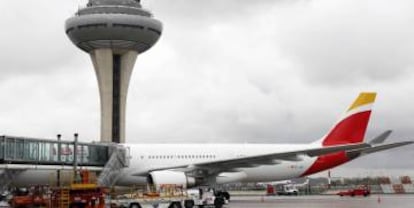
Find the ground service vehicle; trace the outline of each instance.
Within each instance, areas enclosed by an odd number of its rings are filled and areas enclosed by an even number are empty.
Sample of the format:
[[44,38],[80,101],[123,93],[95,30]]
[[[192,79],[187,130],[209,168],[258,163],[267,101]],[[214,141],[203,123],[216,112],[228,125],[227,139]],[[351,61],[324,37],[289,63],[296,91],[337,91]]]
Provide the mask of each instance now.
[[368,197],[366,196],[370,195],[370,189],[366,186],[362,186],[355,189],[350,189],[346,191],[342,191],[336,194],[342,197],[343,196],[350,196],[352,197],[357,196],[361,196]]
[[226,199],[219,194],[214,192],[213,190],[195,189],[186,189],[181,186],[171,185],[163,185],[154,192],[149,191],[145,192],[142,192],[138,190],[132,193],[120,195],[118,195],[110,201],[111,207],[122,208],[144,208],[148,207],[171,208],[191,208],[195,207],[206,208],[208,207],[213,208],[221,208],[226,203]]
[[95,174],[86,170],[81,170],[74,173],[75,174],[63,175],[61,174],[60,182],[59,186],[50,188],[50,208],[66,208],[68,207],[73,208],[105,208],[105,197],[107,192],[107,188],[99,186],[97,183]]
[[16,189],[13,194],[14,194],[9,203],[12,207],[16,208],[37,207],[43,207],[48,205],[48,199],[44,196],[46,196],[46,187],[37,186],[29,189]]
[[296,195],[294,196],[298,195],[299,192],[297,188],[292,184],[278,184],[280,185],[276,185],[277,196],[278,195]]

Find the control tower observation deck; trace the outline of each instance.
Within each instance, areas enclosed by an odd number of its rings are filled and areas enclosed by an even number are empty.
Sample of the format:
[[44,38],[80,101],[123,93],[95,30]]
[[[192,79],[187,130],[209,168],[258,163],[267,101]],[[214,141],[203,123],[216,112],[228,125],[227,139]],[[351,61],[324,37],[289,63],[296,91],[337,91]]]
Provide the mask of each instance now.
[[90,0],[85,8],[81,9],[72,17],[67,20],[65,28],[68,36],[73,43],[82,50],[90,54],[95,70],[98,81],[100,95],[101,111],[101,141],[106,142],[125,143],[125,120],[126,104],[129,82],[131,75],[137,56],[151,48],[157,42],[161,35],[162,31],[162,23],[152,17],[151,13],[141,7],[140,0]]

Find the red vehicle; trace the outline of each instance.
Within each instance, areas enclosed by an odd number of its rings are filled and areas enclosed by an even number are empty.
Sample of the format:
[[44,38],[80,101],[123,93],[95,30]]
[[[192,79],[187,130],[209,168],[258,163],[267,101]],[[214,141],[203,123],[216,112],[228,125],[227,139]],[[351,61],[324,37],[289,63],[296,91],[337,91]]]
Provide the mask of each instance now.
[[342,197],[343,196],[350,196],[352,197],[357,196],[361,196],[368,197],[366,196],[370,195],[370,189],[366,186],[362,186],[360,187],[355,189],[351,189],[346,191],[342,191],[336,194]]
[[20,208],[32,207],[34,206],[36,207],[47,206],[48,202],[46,198],[44,197],[45,195],[46,189],[47,188],[39,186],[35,186],[37,187],[34,187],[30,190],[25,189],[25,190],[21,189],[17,189],[14,193],[13,197],[10,201],[11,207]]

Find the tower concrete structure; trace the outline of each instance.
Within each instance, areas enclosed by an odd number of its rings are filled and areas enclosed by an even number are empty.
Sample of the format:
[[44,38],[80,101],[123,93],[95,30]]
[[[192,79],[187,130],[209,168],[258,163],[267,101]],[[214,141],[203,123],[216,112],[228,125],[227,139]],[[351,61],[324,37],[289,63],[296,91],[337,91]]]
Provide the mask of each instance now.
[[125,143],[125,119],[127,94],[130,78],[138,55],[148,50],[157,42],[161,35],[162,31],[162,23],[154,18],[150,12],[142,8],[139,0],[90,0],[85,8],[81,9],[72,17],[67,20],[65,25],[66,33],[72,42],[78,47],[89,54],[92,60],[98,81],[101,109],[101,141],[106,142]]

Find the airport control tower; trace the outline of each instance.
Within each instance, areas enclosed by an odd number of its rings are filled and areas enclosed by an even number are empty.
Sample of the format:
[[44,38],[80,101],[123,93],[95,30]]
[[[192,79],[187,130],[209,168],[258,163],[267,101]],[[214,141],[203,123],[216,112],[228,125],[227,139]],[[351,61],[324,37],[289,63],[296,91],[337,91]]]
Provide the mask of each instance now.
[[90,0],[85,8],[81,9],[72,17],[67,20],[65,28],[68,36],[73,43],[82,50],[90,54],[94,66],[98,81],[100,95],[101,111],[101,141],[106,142],[125,143],[125,120],[126,104],[129,81],[132,73],[137,56],[152,47],[158,40],[162,32],[162,23],[152,17],[151,13],[141,7],[140,0]]

